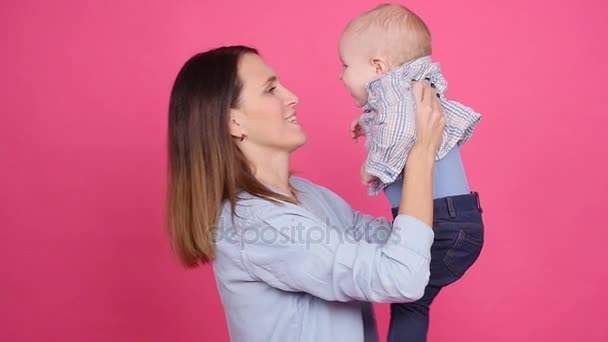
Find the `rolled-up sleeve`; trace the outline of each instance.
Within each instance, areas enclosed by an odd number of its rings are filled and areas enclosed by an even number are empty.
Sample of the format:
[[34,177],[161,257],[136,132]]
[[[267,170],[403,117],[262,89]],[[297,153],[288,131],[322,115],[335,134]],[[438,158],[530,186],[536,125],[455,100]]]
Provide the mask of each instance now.
[[304,292],[329,301],[349,301],[356,300],[380,303],[409,302],[421,298],[429,278],[430,256],[430,249],[433,239],[433,230],[422,222],[410,216],[400,215],[394,221],[390,236],[384,244],[370,243],[364,239],[360,240],[353,239],[342,227],[335,227],[323,222],[306,211],[295,206],[271,206],[255,213],[256,219],[250,221],[252,226],[243,229],[241,251],[244,265],[255,279],[265,282],[271,286],[285,291]]
[[341,197],[332,191],[322,186],[316,186],[316,188],[326,201],[332,204],[336,216],[341,218],[343,222],[349,223],[349,227],[343,227],[352,232],[353,237],[358,240],[362,239],[370,243],[385,243],[388,239],[392,230],[392,225],[385,217],[374,217],[355,210]]

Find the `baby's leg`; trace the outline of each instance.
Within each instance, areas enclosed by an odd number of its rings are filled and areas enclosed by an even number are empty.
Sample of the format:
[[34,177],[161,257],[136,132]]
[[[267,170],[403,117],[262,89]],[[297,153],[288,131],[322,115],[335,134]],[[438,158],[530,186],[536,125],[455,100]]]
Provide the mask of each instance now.
[[[477,193],[441,198],[434,200],[434,221],[433,226],[435,237],[431,251],[430,279],[422,298],[416,302],[391,305],[391,317],[388,338],[388,342],[426,342],[429,325],[429,314],[430,306],[442,288],[458,280],[475,261],[480,254],[483,244],[483,225]],[[398,208],[393,208],[393,216],[396,217]]]
[[429,313],[430,305],[441,289],[441,287],[427,285],[424,296],[418,301],[412,303],[400,304],[391,304],[391,317],[388,336],[388,342],[403,342],[407,341],[416,342],[422,342],[427,340],[427,336],[429,324]]

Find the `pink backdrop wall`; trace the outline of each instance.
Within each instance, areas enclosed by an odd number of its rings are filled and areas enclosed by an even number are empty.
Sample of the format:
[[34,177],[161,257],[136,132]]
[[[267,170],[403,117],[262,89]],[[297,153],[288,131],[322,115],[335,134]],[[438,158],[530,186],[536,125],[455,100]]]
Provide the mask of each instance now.
[[[228,341],[225,319],[210,267],[189,271],[180,268],[169,252],[163,226],[166,111],[171,84],[181,64],[194,53],[221,44],[243,43],[257,46],[301,100],[299,117],[309,135],[309,144],[296,153],[293,164],[300,174],[335,190],[357,208],[378,215],[390,214],[383,198],[368,198],[358,180],[358,166],[365,152],[349,140],[348,125],[357,112],[338,79],[340,65],[336,45],[341,28],[351,16],[375,5],[375,1],[127,1],[25,1],[0,3],[0,99],[0,341]],[[608,341],[605,246],[607,239],[606,85],[607,65],[605,1],[583,0],[561,5],[548,0],[475,1],[411,1],[406,3],[426,20],[434,34],[435,58],[441,62],[450,83],[449,96],[477,108],[485,118],[464,153],[471,185],[482,194],[488,238],[481,259],[462,281],[444,291],[433,307],[430,341]],[[382,335],[387,332],[388,306],[377,306]]]

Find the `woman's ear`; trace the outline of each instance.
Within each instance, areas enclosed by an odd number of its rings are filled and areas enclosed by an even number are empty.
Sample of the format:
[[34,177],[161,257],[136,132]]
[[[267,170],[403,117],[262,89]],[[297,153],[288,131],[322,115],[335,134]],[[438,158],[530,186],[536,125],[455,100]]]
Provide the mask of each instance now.
[[236,109],[230,109],[229,117],[229,129],[232,136],[236,138],[240,138],[246,135],[244,127],[245,119],[243,114],[240,110]]

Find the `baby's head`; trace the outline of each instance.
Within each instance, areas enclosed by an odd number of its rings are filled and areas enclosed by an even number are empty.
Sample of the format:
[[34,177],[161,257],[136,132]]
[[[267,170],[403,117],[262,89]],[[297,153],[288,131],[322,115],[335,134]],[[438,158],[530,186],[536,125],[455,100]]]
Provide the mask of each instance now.
[[343,69],[340,77],[355,99],[355,104],[360,107],[366,104],[368,95],[365,87],[367,83],[400,65],[411,60],[431,54],[431,37],[430,32],[425,23],[414,13],[401,5],[391,4],[385,4],[377,7],[356,17],[349,22],[342,34],[339,45],[339,52],[343,65]]

